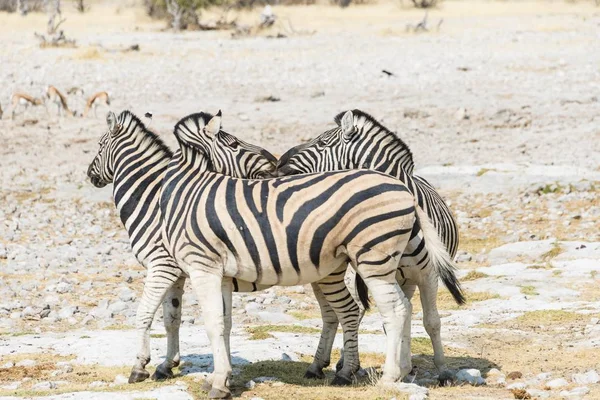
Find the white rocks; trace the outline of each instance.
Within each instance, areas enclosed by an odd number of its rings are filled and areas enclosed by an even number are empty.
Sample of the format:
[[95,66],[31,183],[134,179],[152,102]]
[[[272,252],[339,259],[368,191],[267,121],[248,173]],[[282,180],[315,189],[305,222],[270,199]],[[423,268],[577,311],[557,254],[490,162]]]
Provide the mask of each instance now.
[[134,291],[127,287],[123,287],[119,290],[118,295],[119,299],[124,302],[130,302],[135,300],[136,299],[136,295]]
[[515,382],[506,386],[506,389],[510,390],[517,389],[525,389],[527,385],[523,382]]
[[73,286],[70,284],[66,282],[60,282],[56,285],[55,290],[56,292],[60,294],[69,293],[73,291]]
[[535,241],[528,241],[511,243],[492,249],[487,256],[492,263],[503,263],[519,257],[526,257],[530,259],[537,260],[544,254],[548,252],[553,248],[555,241],[554,239]]
[[57,362],[56,364],[57,368],[59,368],[66,373],[70,373],[73,372],[73,367],[71,363],[69,362]]
[[109,305],[108,309],[111,313],[116,314],[117,314],[121,313],[126,310],[130,307],[128,304],[123,301],[117,301]]
[[257,383],[274,382],[276,382],[280,380],[276,377],[272,377],[262,376],[260,377],[254,378],[253,381]]
[[61,309],[58,313],[58,317],[61,319],[67,319],[72,316],[77,312],[79,311],[77,306],[69,306]]
[[250,302],[252,303],[248,303],[244,308],[247,313],[255,313],[262,309],[263,308],[261,305],[254,302]]
[[35,361],[30,359],[26,359],[16,363],[15,366],[20,367],[31,367],[36,365],[38,363]]
[[590,389],[586,386],[581,386],[583,387],[578,387],[568,391],[566,390],[560,392],[560,396],[567,399],[577,399],[581,398],[590,392]]
[[128,383],[128,378],[121,374],[120,374],[116,376],[113,382],[116,385],[123,385]]
[[107,386],[107,383],[102,381],[93,381],[95,382],[91,382],[88,386],[90,388],[98,388]]
[[249,389],[253,389],[256,385],[256,382],[253,380],[249,380],[251,381],[246,382],[244,386]]
[[5,369],[14,367],[16,365],[12,362],[10,361],[0,366],[0,368],[1,368]]
[[15,390],[19,388],[21,384],[21,382],[13,382],[11,383],[6,385],[0,386],[1,389],[8,390]]
[[424,400],[428,398],[428,389],[420,386],[413,383],[408,383],[398,382],[396,383],[384,383],[383,385],[388,388],[392,389],[408,394],[409,400]]
[[300,285],[301,286],[297,286],[290,288],[290,292],[291,291],[295,293],[304,294],[306,292],[305,287]]
[[281,312],[259,311],[257,314],[260,319],[266,322],[271,323],[291,323],[295,321],[295,318],[287,314]]
[[545,384],[545,386],[551,389],[556,389],[564,387],[569,385],[568,381],[566,379],[562,378],[558,378],[550,381]]
[[599,382],[600,382],[600,376],[595,370],[591,370],[587,372],[580,374],[574,374],[572,378],[573,382],[582,385],[591,384],[595,384]]
[[600,319],[598,318],[591,318],[590,323],[591,325],[595,325],[600,323]]
[[54,382],[49,381],[45,381],[36,384],[32,386],[32,390],[48,390],[55,389],[57,386],[58,385]]
[[484,378],[482,378],[480,370],[475,369],[462,369],[457,372],[456,377],[457,382],[467,382],[474,386],[484,385],[486,382]]
[[486,376],[485,381],[487,385],[496,386],[505,386],[506,384],[506,376],[502,372],[495,368],[491,368],[488,372]]

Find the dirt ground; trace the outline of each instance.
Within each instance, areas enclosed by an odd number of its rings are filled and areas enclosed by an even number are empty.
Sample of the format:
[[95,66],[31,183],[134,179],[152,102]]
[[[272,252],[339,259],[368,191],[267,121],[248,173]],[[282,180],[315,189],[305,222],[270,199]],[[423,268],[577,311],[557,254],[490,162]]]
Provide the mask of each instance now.
[[[600,53],[600,9],[591,1],[445,1],[428,13],[429,33],[407,33],[407,24],[416,25],[425,13],[401,2],[380,2],[341,9],[327,5],[272,7],[279,20],[274,27],[255,36],[233,39],[229,31],[172,33],[161,21],[150,20],[135,2],[91,2],[90,12],[77,14],[70,2],[63,2],[65,35],[76,40],[77,48],[39,48],[34,32],[45,32],[46,16],[39,14],[19,15],[0,13],[0,142],[0,396],[46,396],[88,391],[78,397],[51,397],[91,399],[111,390],[117,398],[205,398],[199,383],[212,364],[202,355],[210,353],[196,301],[188,286],[181,346],[185,361],[176,382],[123,385],[119,377],[126,376],[138,350],[132,326],[145,272],[131,256],[127,239],[111,202],[111,188],[94,189],[85,175],[105,126],[106,106],[86,118],[57,116],[55,106],[30,108],[11,119],[10,94],[19,91],[39,97],[48,84],[65,91],[77,85],[85,94],[67,96],[70,108],[82,113],[87,97],[98,91],[109,91],[112,111],[153,112],[147,124],[174,148],[173,124],[191,112],[222,110],[224,130],[277,154],[332,127],[336,113],[354,107],[368,112],[400,136],[414,152],[417,172],[439,187],[459,221],[461,240],[458,262],[471,303],[458,309],[443,290],[439,298],[447,356],[452,369],[477,368],[488,382],[486,386],[429,387],[429,399],[483,399],[514,398],[527,389],[529,398],[600,398],[600,384],[573,376],[600,369]],[[320,320],[310,288],[281,288],[266,294],[238,296],[232,348],[239,350],[234,394],[246,398],[401,398],[404,394],[372,389],[371,385],[339,389],[300,379],[317,342]],[[378,315],[371,312],[361,326],[362,367],[377,367],[382,361],[382,332]],[[412,350],[424,387],[435,374],[428,342]],[[164,328],[155,321],[152,366],[165,355]],[[414,301],[413,337],[425,340],[418,301]],[[260,10],[228,13],[242,23],[256,24]],[[273,374],[282,385],[269,382],[246,388],[248,380]],[[206,21],[219,17],[221,10],[209,10],[201,17]],[[47,304],[53,314],[39,317]],[[123,51],[136,43],[140,51]],[[259,327],[263,337],[251,339]]]

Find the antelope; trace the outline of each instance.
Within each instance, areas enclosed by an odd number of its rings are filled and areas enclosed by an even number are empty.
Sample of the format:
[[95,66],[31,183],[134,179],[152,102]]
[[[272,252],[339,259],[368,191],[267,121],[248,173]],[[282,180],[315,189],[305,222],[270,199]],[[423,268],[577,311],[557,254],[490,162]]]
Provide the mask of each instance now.
[[76,114],[70,110],[67,104],[66,97],[54,86],[51,85],[46,88],[46,96],[47,100],[49,100],[53,103],[57,105],[57,111],[59,116],[62,116],[62,110],[65,110],[67,116],[73,116]]
[[11,119],[14,119],[16,112],[17,108],[21,105],[24,109],[24,111],[31,106],[37,106],[45,104],[42,99],[31,96],[25,93],[19,92],[15,92],[11,98]]
[[96,93],[89,98],[86,104],[85,110],[82,117],[86,117],[91,107],[93,107],[94,111],[94,116],[97,117],[97,106],[103,105],[110,106],[109,94],[105,91],[101,91]]

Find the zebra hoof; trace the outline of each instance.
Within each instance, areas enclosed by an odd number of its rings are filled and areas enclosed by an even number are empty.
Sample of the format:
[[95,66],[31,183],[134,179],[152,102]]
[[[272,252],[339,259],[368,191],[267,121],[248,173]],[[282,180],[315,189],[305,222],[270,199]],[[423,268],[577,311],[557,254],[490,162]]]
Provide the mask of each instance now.
[[331,384],[333,386],[348,386],[352,384],[352,380],[341,376],[340,375],[336,375],[332,381]]
[[150,375],[149,372],[143,369],[133,369],[131,373],[128,382],[131,383],[129,384],[142,382],[149,378]]
[[325,377],[325,376],[322,370],[320,370],[317,372],[316,373],[309,370],[307,370],[304,375],[304,378],[307,379],[324,379]]
[[207,379],[206,379],[201,386],[201,390],[205,392],[210,392],[212,388],[212,382],[211,382]]
[[224,391],[214,388],[210,390],[208,397],[211,399],[230,399],[232,394],[228,391]]
[[163,367],[159,364],[151,378],[151,379],[155,381],[161,381],[173,378],[173,374],[171,370],[171,369]]
[[440,386],[451,386],[454,380],[454,378],[453,374],[449,371],[444,371],[439,374],[438,379]]

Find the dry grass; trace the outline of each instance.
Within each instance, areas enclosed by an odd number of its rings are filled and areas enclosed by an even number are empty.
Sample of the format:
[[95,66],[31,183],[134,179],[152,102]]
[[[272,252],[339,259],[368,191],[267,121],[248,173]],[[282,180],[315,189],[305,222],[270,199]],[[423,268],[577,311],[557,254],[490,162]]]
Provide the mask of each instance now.
[[307,310],[300,310],[288,311],[287,314],[290,315],[299,320],[316,319],[321,319],[321,314],[319,310],[315,309],[309,309]]
[[250,340],[263,340],[269,338],[274,338],[269,332],[283,332],[287,333],[308,334],[313,334],[322,332],[320,329],[312,327],[308,327],[297,325],[263,325],[261,326],[247,327],[246,330],[250,335]]
[[553,259],[564,251],[560,245],[560,244],[555,242],[553,245],[552,249],[542,255],[542,259],[546,261]]
[[561,310],[537,310],[524,313],[524,314],[514,319],[502,323],[505,327],[509,327],[514,329],[529,330],[535,330],[541,327],[550,328],[554,327],[563,328],[579,326],[585,326],[593,315]]
[[72,57],[73,59],[80,60],[100,60],[104,58],[104,55],[95,47],[89,47],[87,48],[81,49],[76,52]]
[[469,271],[469,273],[459,280],[463,281],[471,281],[484,278],[489,276],[487,274],[472,270],[473,271]]
[[[443,288],[438,291],[437,302],[437,306],[439,310],[456,310],[462,307],[463,308],[468,307],[470,304],[487,300],[499,298],[500,296],[497,294],[489,292],[474,292],[465,290],[464,292],[467,300],[467,304],[463,306],[459,306],[455,301],[450,292]],[[413,297],[412,303],[414,312],[422,311],[422,307],[419,300],[418,302],[413,299],[418,299],[418,288],[417,291]]]
[[525,286],[521,286],[521,288],[520,290],[522,294],[530,296],[536,295],[540,295],[539,294],[534,286],[527,285]]

